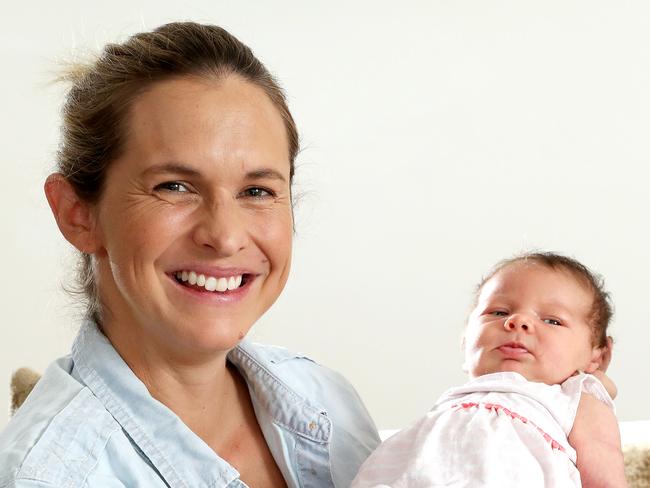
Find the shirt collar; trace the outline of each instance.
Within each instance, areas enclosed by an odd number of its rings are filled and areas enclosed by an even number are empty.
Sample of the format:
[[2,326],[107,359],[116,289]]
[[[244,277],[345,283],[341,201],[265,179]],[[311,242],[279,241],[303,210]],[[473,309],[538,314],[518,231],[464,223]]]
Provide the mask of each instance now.
[[239,477],[239,473],[228,463],[216,455],[213,450],[186,426],[174,412],[152,397],[145,386],[136,376],[92,321],[87,321],[83,325],[72,347],[74,371],[117,421],[137,446],[159,472],[170,487],[225,486]]
[[276,425],[316,443],[328,443],[332,432],[331,422],[324,408],[299,394],[282,380],[277,372],[277,364],[288,359],[292,359],[297,356],[284,348],[257,345],[245,340],[229,353],[228,358],[238,369],[246,380],[253,402],[266,411]]
[[[186,426],[174,412],[151,396],[144,384],[132,371],[93,322],[88,320],[83,325],[72,347],[75,374],[97,397],[171,487],[226,486],[240,476],[237,470],[217,455],[208,445]],[[328,444],[333,427],[325,409],[300,395],[280,378],[277,372],[277,364],[296,357],[285,349],[259,345],[243,341],[228,354],[228,360],[236,366],[246,381],[256,410],[261,407],[277,427],[317,444]]]

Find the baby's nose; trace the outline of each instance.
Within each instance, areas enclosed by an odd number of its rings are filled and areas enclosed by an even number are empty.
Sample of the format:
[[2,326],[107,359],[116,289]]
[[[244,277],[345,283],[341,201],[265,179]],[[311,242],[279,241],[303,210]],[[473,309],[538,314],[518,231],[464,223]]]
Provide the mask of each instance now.
[[520,329],[525,331],[529,331],[531,327],[532,322],[529,318],[522,314],[513,314],[504,321],[504,327],[506,330],[513,331]]

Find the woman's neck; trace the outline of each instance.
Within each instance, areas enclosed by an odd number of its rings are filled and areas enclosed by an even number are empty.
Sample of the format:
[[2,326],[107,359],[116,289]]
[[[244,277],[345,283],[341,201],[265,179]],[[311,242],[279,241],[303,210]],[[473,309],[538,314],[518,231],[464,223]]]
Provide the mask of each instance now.
[[227,360],[227,351],[218,351],[211,355],[201,354],[192,355],[174,350],[156,342],[155,337],[140,338],[137,327],[129,327],[127,334],[114,323],[102,327],[103,332],[132,371],[144,384],[152,396],[172,410],[189,428],[206,441],[217,432],[231,429],[229,425],[242,420],[238,413],[241,377]]

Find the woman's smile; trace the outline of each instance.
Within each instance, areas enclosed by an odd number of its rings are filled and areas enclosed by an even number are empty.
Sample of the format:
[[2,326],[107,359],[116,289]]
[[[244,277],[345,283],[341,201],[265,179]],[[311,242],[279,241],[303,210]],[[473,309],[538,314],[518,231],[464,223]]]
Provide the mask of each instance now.
[[185,269],[173,272],[168,275],[182,293],[186,293],[191,299],[213,301],[217,303],[232,303],[243,299],[259,275],[241,268],[219,269],[207,269],[207,267],[189,267]]

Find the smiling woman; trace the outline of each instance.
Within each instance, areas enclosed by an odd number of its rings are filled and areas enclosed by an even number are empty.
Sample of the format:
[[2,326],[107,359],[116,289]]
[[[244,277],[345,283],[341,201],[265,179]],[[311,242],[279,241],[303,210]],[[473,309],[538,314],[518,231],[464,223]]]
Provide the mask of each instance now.
[[82,282],[88,301],[88,317],[69,355],[53,364],[0,437],[0,487],[9,486],[349,486],[359,466],[379,441],[376,429],[352,387],[337,373],[284,349],[249,343],[244,339],[252,325],[277,300],[289,275],[293,226],[291,186],[298,143],[297,132],[280,88],[248,48],[219,27],[189,23],[165,25],[152,32],[135,35],[123,44],[107,46],[97,62],[70,76],[73,82],[64,110],[64,125],[58,172],[48,178],[44,189],[62,235],[83,254]]
[[[95,255],[105,251],[111,259],[96,259],[102,307],[102,329],[129,363],[127,350],[143,343],[183,362],[197,357],[198,352],[212,357],[215,351],[230,351],[277,298],[286,281],[290,267],[292,228],[288,142],[282,118],[262,89],[234,75],[219,81],[187,78],[162,81],[145,92],[133,104],[129,121],[130,134],[122,155],[111,164],[104,194],[85,225],[92,231],[86,252]],[[240,280],[240,286],[229,291],[227,282]],[[176,279],[178,272],[188,274],[188,280]],[[203,286],[195,286],[202,275]]]

